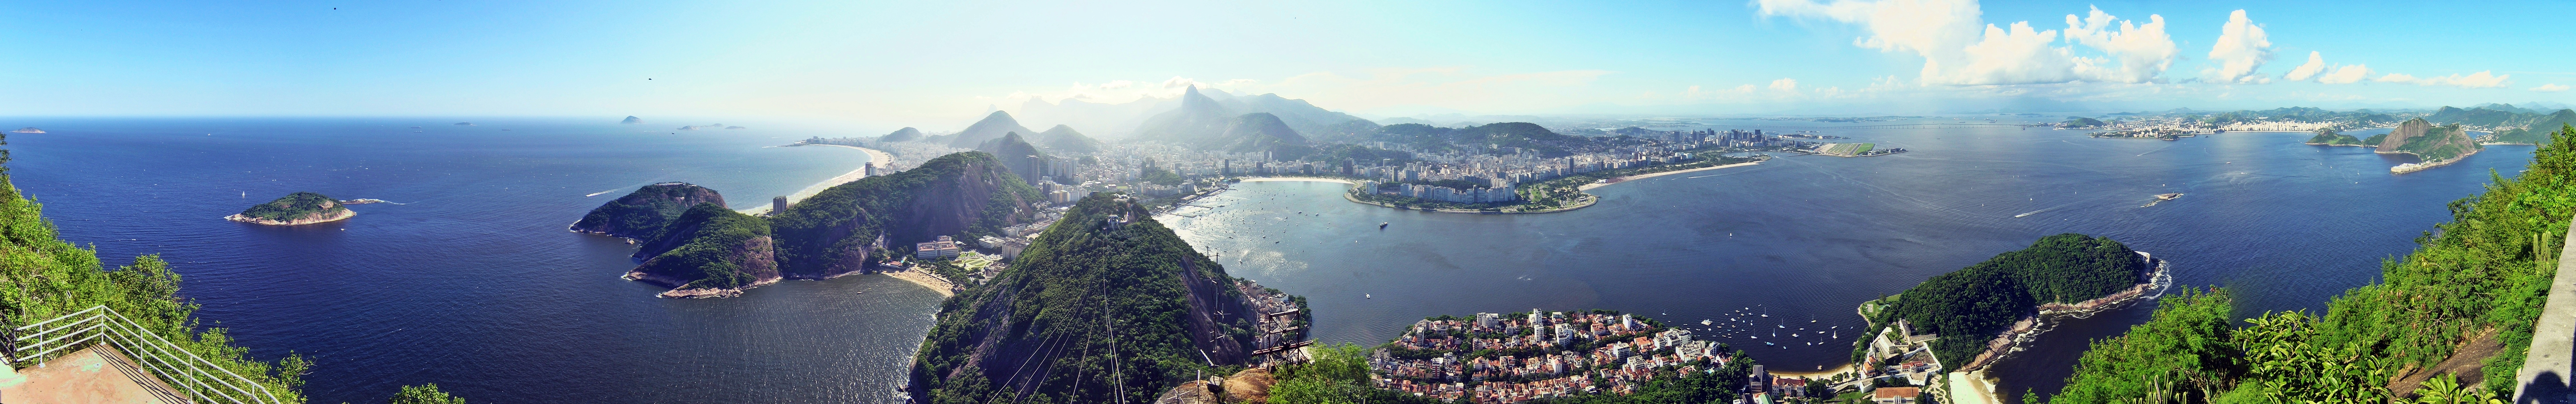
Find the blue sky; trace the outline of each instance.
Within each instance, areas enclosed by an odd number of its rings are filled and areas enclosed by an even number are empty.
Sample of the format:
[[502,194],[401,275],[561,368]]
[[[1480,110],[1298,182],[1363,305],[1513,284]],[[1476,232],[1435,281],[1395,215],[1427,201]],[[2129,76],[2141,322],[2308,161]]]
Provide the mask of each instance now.
[[[324,2],[10,2],[0,9],[14,23],[0,30],[0,89],[7,115],[234,116],[625,116],[773,117],[935,127],[1029,99],[1119,101],[1172,94],[1187,84],[1307,99],[1327,108],[1380,115],[1417,112],[1702,114],[1812,111],[1901,113],[1969,105],[2070,105],[2106,109],[2432,106],[2535,101],[2576,103],[2576,62],[2559,50],[2576,3],[2271,2],[2247,1],[1980,2],[1971,0],[1776,0],[1697,2],[1118,2],[1103,4],[1008,2],[515,2],[460,0]],[[2067,16],[2088,17],[2098,8],[2108,32],[2070,29]],[[2119,35],[2121,22],[2148,24],[2161,17],[2161,36],[2141,26]],[[2241,9],[2238,35],[2222,35]],[[2312,51],[2324,62],[2301,75]]]

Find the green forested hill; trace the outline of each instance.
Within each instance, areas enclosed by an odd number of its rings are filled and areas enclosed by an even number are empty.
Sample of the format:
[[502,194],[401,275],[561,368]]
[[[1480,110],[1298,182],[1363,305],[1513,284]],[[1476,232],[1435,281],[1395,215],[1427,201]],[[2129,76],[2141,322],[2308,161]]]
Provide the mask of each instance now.
[[761,218],[742,214],[713,203],[703,203],[687,210],[641,247],[635,256],[646,260],[631,272],[630,278],[655,282],[676,289],[738,289],[780,279],[773,252],[771,227]]
[[1255,315],[1224,270],[1153,219],[1147,210],[1113,193],[1098,193],[1079,202],[993,281],[972,288],[945,301],[915,360],[910,388],[918,402],[943,404],[1029,402],[1064,403],[1151,402],[1156,395],[1211,368],[1243,364],[1257,334],[1250,317]]
[[[2450,203],[2453,219],[2418,238],[2416,251],[2382,262],[2379,283],[2352,289],[2328,301],[2323,315],[2304,312],[2270,313],[2240,322],[2230,315],[2224,295],[2168,300],[2148,323],[2132,328],[2126,335],[2101,341],[2085,354],[2074,377],[2052,403],[2129,403],[2142,396],[2164,396],[2178,402],[2380,403],[2392,396],[2431,392],[2446,402],[2484,402],[2467,398],[2509,395],[2528,346],[2576,206],[2576,127],[2562,124],[2518,178],[2496,177],[2486,192]],[[2147,357],[2194,357],[2187,365],[2163,366],[2128,359]],[[2426,380],[2421,391],[2391,380]],[[2429,370],[2447,361],[2467,366]],[[2465,345],[2473,356],[2453,357]],[[2442,383],[2455,376],[2463,387]]]
[[592,210],[570,227],[574,231],[650,241],[672,221],[691,208],[700,204],[711,203],[721,206],[725,205],[722,195],[713,190],[687,183],[672,182],[648,185]]
[[1002,228],[1034,220],[1036,203],[1044,197],[986,152],[965,152],[934,158],[913,169],[863,179],[829,188],[768,218],[777,240],[777,257],[786,276],[793,278],[817,278],[864,269],[870,258],[885,252],[872,245],[883,235],[886,249],[904,253],[915,243],[931,241],[938,235],[962,235],[966,241],[998,233]]
[[2149,269],[2143,259],[2125,245],[2109,239],[2070,233],[2043,237],[2026,249],[2002,253],[1988,260],[1950,273],[1939,275],[1901,293],[1888,309],[1880,311],[1875,323],[1886,324],[1902,318],[1915,325],[1918,332],[1944,335],[1933,343],[1933,351],[1944,364],[1961,367],[1985,349],[1987,341],[2022,317],[2036,312],[2036,305],[2047,303],[2074,303],[2103,297],[2138,284]]

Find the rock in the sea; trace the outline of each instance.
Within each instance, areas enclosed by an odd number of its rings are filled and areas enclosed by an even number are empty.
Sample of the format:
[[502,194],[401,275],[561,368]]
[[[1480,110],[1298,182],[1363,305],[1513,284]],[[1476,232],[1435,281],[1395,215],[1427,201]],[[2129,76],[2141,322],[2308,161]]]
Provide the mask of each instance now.
[[624,124],[634,124],[641,123],[640,117],[632,116],[627,116],[619,123]]
[[355,213],[333,199],[318,193],[306,192],[297,192],[269,202],[253,206],[238,214],[225,217],[226,220],[267,225],[300,225],[336,221],[353,217]]
[[613,236],[644,241],[649,241],[690,208],[702,204],[725,205],[722,196],[713,190],[683,182],[665,182],[646,186],[592,210],[570,227],[571,231]]

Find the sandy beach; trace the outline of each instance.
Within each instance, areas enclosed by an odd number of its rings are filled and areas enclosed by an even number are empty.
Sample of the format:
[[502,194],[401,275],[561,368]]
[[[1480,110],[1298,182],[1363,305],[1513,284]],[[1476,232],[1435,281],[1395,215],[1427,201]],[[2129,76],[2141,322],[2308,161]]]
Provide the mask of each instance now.
[[[866,166],[862,165],[852,171],[811,185],[787,196],[789,202],[794,203],[814,195],[828,188],[860,179],[866,176]],[[860,150],[867,153],[871,157],[869,162],[882,165],[893,161],[892,155],[873,149],[841,145],[808,145],[812,146],[821,146],[842,147]],[[766,204],[753,208],[741,210],[741,213],[756,215],[768,213],[772,206]]]
[[1634,175],[1613,178],[1611,182],[1586,184],[1578,187],[1578,191],[1587,191],[1595,188],[1627,181],[1669,175],[1746,166],[1759,165],[1760,161],[1723,165],[1708,167]]
[[914,283],[934,291],[945,297],[951,297],[955,296],[955,290],[948,282],[933,275],[911,271],[889,271],[884,273],[892,277]]

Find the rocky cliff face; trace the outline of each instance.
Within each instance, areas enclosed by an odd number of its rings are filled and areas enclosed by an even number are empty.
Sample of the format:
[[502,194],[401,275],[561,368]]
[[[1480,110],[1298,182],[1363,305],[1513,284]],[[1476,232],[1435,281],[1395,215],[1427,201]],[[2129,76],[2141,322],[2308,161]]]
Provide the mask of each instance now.
[[[994,280],[961,293],[945,304],[916,359],[911,380],[914,402],[943,402],[962,397],[1047,397],[1068,402],[1147,402],[1164,389],[1193,379],[1197,373],[1219,366],[1249,363],[1255,349],[1282,341],[1261,330],[1285,327],[1278,323],[1262,324],[1263,310],[1244,290],[1264,290],[1226,274],[1220,265],[1200,254],[1152,218],[1147,210],[1113,194],[1101,193],[1081,201]],[[1103,386],[1129,385],[1126,398]]]
[[2375,151],[2382,154],[2403,153],[2412,154],[2428,162],[2442,162],[2473,154],[2483,148],[2458,125],[2433,126],[2421,117],[2402,122],[2377,145]]
[[692,207],[702,204],[726,205],[722,197],[717,191],[686,183],[670,182],[646,186],[592,210],[580,220],[569,227],[571,231],[607,235],[643,241],[648,241],[670,223]]
[[355,212],[348,209],[337,201],[321,194],[309,192],[297,192],[269,202],[253,206],[238,214],[227,216],[226,220],[266,225],[298,225],[328,222],[346,219],[354,216]]
[[771,229],[765,220],[735,212],[715,204],[701,204],[693,207],[676,219],[651,241],[644,244],[634,256],[644,262],[626,275],[626,279],[650,282],[675,289],[661,295],[665,297],[728,297],[737,295],[744,289],[777,282],[782,278],[774,256]]
[[908,252],[915,243],[930,241],[941,235],[963,235],[965,240],[996,233],[1005,227],[1034,220],[1039,193],[987,152],[966,152],[935,158],[915,168],[895,173],[862,179],[830,188],[771,217],[777,232],[778,256],[786,278],[825,278],[864,270],[883,254]]

